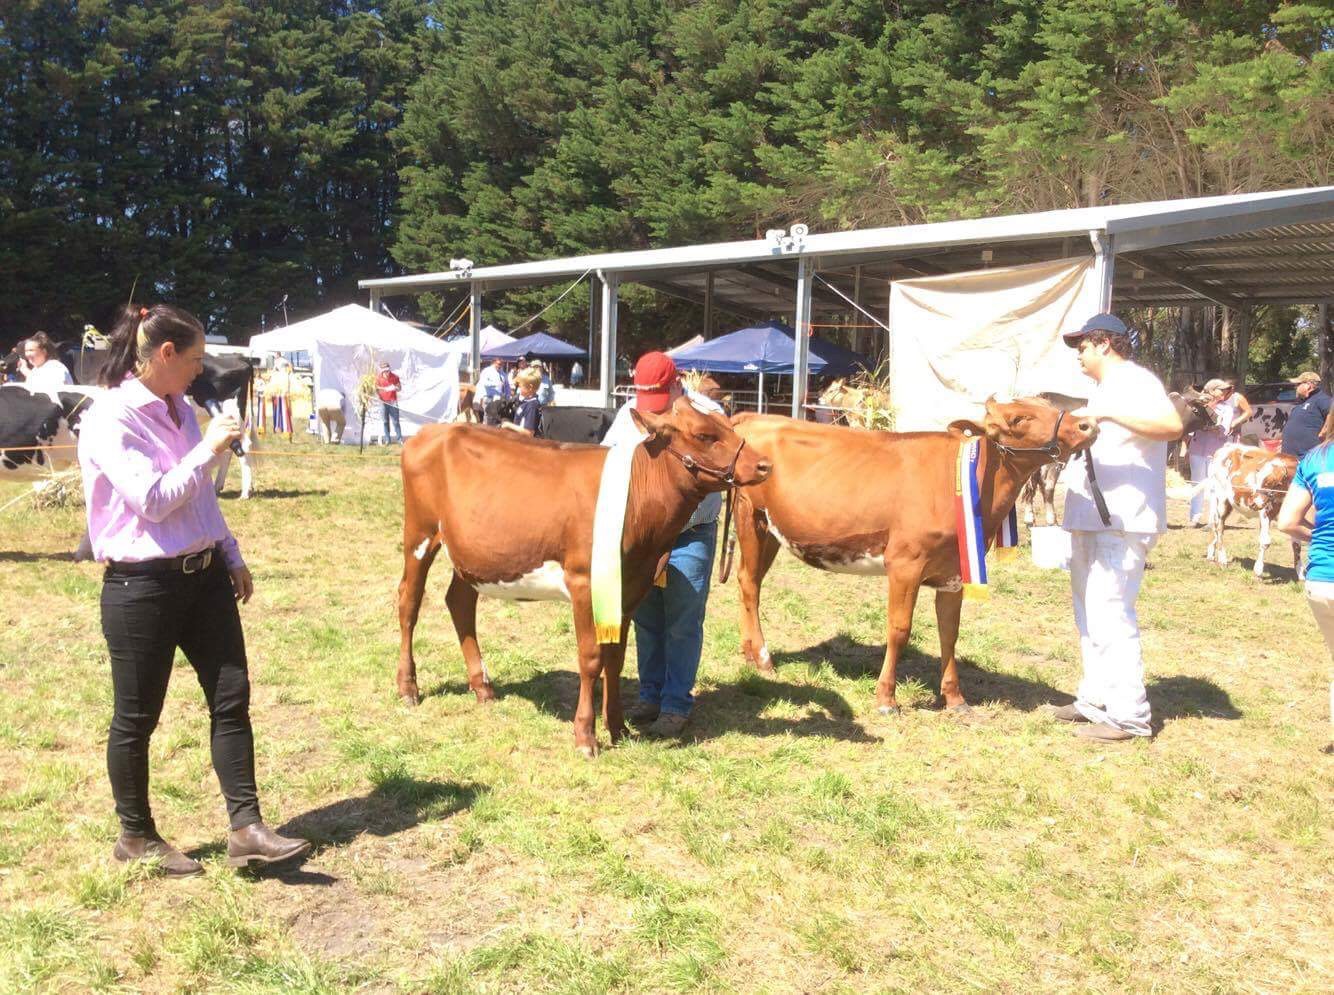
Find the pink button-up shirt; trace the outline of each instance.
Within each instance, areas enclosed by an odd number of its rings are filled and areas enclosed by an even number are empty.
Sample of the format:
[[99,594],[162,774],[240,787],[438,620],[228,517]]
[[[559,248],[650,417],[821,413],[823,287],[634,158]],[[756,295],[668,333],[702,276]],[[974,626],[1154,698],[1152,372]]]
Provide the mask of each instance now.
[[137,562],[198,552],[219,543],[229,570],[244,566],[237,543],[221,515],[209,471],[218,457],[201,442],[201,432],[191,404],[180,394],[171,398],[182,423],[179,428],[172,422],[166,402],[151,392],[136,377],[128,376],[119,387],[105,391],[82,419],[78,451],[83,478],[90,541],[97,561]]

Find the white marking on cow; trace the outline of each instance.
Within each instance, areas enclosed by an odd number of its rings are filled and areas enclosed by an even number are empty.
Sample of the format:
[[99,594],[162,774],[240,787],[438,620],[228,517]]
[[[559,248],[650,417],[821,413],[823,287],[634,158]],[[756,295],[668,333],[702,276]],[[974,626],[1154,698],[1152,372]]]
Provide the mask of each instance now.
[[957,593],[963,589],[963,583],[961,577],[957,575],[935,586],[937,590],[949,593]]
[[571,600],[565,581],[563,568],[559,561],[544,561],[541,566],[514,580],[509,581],[477,582],[472,584],[479,594],[504,600],[520,600],[524,601],[543,600]]
[[483,679],[483,683],[489,685],[493,683],[490,677],[489,672],[483,659],[479,658],[479,664],[482,671]]
[[423,559],[430,543],[430,537],[428,536],[422,540],[420,544],[414,549],[414,556],[419,560]]
[[771,664],[771,654],[766,644],[761,646],[759,653],[760,663],[767,667]]
[[782,546],[790,551],[805,563],[818,569],[841,574],[867,576],[883,576],[886,569],[883,553],[874,555],[868,552],[853,554],[842,560],[808,558],[799,545],[795,546],[776,528],[766,512],[765,516],[768,523],[768,530]]

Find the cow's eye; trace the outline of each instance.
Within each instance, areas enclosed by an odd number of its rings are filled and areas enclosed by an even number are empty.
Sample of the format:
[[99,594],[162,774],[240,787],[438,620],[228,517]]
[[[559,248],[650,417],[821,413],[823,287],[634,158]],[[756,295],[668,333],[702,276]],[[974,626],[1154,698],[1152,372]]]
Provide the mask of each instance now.
[[717,442],[717,436],[709,433],[696,433],[695,437],[697,441],[703,444],[712,444]]

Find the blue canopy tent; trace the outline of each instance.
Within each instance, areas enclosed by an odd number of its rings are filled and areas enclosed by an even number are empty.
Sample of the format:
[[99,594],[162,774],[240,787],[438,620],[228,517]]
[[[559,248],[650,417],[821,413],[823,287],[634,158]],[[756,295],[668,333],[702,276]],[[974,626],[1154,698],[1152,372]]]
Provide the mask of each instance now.
[[[757,373],[759,380],[758,384],[761,412],[763,408],[764,374],[793,375],[795,342],[792,330],[781,322],[771,321],[760,325],[739,330],[674,352],[673,357],[678,367],[720,373]],[[867,361],[858,354],[813,335],[810,341],[809,370],[811,374],[845,375],[858,367],[869,369]]]
[[522,337],[482,352],[482,357],[489,360],[494,359],[511,360],[526,359],[559,360],[587,359],[586,351],[548,334],[544,332],[538,332],[528,336]]

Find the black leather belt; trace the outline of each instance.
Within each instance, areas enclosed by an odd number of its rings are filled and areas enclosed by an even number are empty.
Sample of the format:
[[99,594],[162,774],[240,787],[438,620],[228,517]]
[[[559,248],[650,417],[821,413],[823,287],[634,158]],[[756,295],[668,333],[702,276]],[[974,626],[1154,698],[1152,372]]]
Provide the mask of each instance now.
[[180,573],[188,575],[204,571],[209,567],[217,554],[215,546],[202,551],[171,558],[165,558],[136,562],[108,561],[107,566],[108,572],[127,576]]

